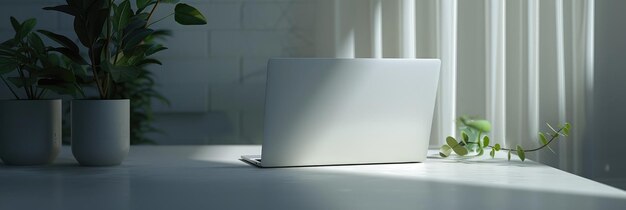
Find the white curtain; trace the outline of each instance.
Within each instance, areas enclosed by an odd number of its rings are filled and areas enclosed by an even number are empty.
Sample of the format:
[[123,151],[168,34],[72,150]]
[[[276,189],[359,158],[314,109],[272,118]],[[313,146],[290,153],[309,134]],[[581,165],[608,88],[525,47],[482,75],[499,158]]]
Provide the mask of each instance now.
[[461,115],[474,115],[483,117],[493,122],[492,140],[513,147],[520,143],[525,149],[538,146],[537,133],[547,129],[545,123],[556,125],[566,122],[573,124],[572,135],[567,140],[558,142],[557,155],[545,150],[532,154],[528,158],[576,173],[581,173],[581,143],[585,137],[586,123],[592,106],[593,70],[593,46],[594,0],[379,0],[330,0],[321,2],[320,7],[327,14],[321,14],[318,23],[318,55],[344,58],[365,57],[440,58],[442,62],[440,85],[431,138],[431,147],[436,148],[442,144],[445,136],[456,135],[456,118]]

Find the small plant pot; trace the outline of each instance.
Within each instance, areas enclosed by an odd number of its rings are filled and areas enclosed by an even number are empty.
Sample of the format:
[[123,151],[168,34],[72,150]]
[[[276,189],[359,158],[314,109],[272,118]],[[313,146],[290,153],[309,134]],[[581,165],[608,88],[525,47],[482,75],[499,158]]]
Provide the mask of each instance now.
[[62,134],[62,102],[59,98],[58,100],[0,100],[0,158],[6,165],[39,165],[52,163],[57,156],[60,150]]
[[121,164],[127,155],[130,147],[130,117],[129,113],[130,105],[130,100],[125,99],[119,100],[73,100],[71,106],[72,129],[71,134],[71,146],[73,155],[80,164],[86,166],[112,166]]

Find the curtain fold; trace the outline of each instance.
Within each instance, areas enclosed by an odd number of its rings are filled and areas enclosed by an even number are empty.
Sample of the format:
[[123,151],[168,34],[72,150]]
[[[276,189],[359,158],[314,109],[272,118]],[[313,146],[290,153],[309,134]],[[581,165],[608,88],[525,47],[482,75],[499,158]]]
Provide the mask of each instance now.
[[[546,123],[556,125],[569,121],[573,125],[572,136],[560,142],[555,154],[544,151],[531,154],[529,158],[575,173],[580,173],[581,165],[580,156],[584,137],[588,135],[586,125],[592,105],[593,71],[593,0],[511,0],[507,1],[495,0],[371,0],[367,1],[345,0],[320,1],[332,9],[334,18],[328,18],[318,26],[334,28],[320,31],[333,33],[333,44],[319,46],[318,52],[333,52],[318,56],[393,58],[397,57],[412,58],[440,58],[442,62],[440,84],[431,137],[431,147],[436,148],[444,142],[445,136],[457,134],[455,119],[461,115],[477,115],[491,121],[493,125],[492,140],[513,147],[518,144],[528,148],[536,147],[538,132],[547,131]],[[332,50],[322,49],[330,45]]]

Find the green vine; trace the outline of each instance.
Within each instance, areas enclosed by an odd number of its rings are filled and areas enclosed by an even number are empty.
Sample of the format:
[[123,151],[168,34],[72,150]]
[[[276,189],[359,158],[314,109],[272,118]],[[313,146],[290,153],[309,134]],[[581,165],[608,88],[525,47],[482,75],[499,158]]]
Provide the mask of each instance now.
[[554,153],[554,151],[549,145],[560,137],[568,137],[571,127],[570,123],[566,123],[556,129],[546,122],[546,124],[550,131],[538,134],[538,139],[540,146],[532,149],[525,149],[520,145],[518,145],[514,148],[506,148],[497,143],[492,146],[490,143],[490,138],[485,133],[490,132],[491,128],[490,122],[486,120],[478,120],[472,119],[464,115],[463,117],[459,118],[461,133],[461,142],[451,136],[446,137],[446,144],[442,145],[439,153],[441,157],[449,157],[452,152],[460,156],[467,156],[471,150],[477,152],[476,156],[482,156],[487,148],[491,148],[490,155],[493,159],[495,157],[495,153],[499,151],[506,151],[508,156],[509,161],[511,158],[511,153],[517,154],[520,159],[524,162],[527,153],[536,151],[547,148]]

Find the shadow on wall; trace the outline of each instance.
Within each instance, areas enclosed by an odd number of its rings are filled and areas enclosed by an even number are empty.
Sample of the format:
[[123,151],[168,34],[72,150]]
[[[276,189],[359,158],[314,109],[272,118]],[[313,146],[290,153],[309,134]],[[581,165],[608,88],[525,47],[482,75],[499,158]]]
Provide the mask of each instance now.
[[315,57],[317,47],[316,32],[317,6],[320,1],[296,1],[262,2],[253,1],[227,2],[199,2],[197,8],[207,16],[208,22],[207,27],[190,29],[177,26],[172,20],[163,21],[156,26],[172,29],[174,34],[166,44],[172,48],[162,54],[164,65],[154,69],[156,80],[162,93],[172,101],[172,106],[168,107],[155,103],[156,121],[155,126],[168,135],[150,135],[158,144],[260,144],[263,137],[263,117],[267,60],[272,57]]

